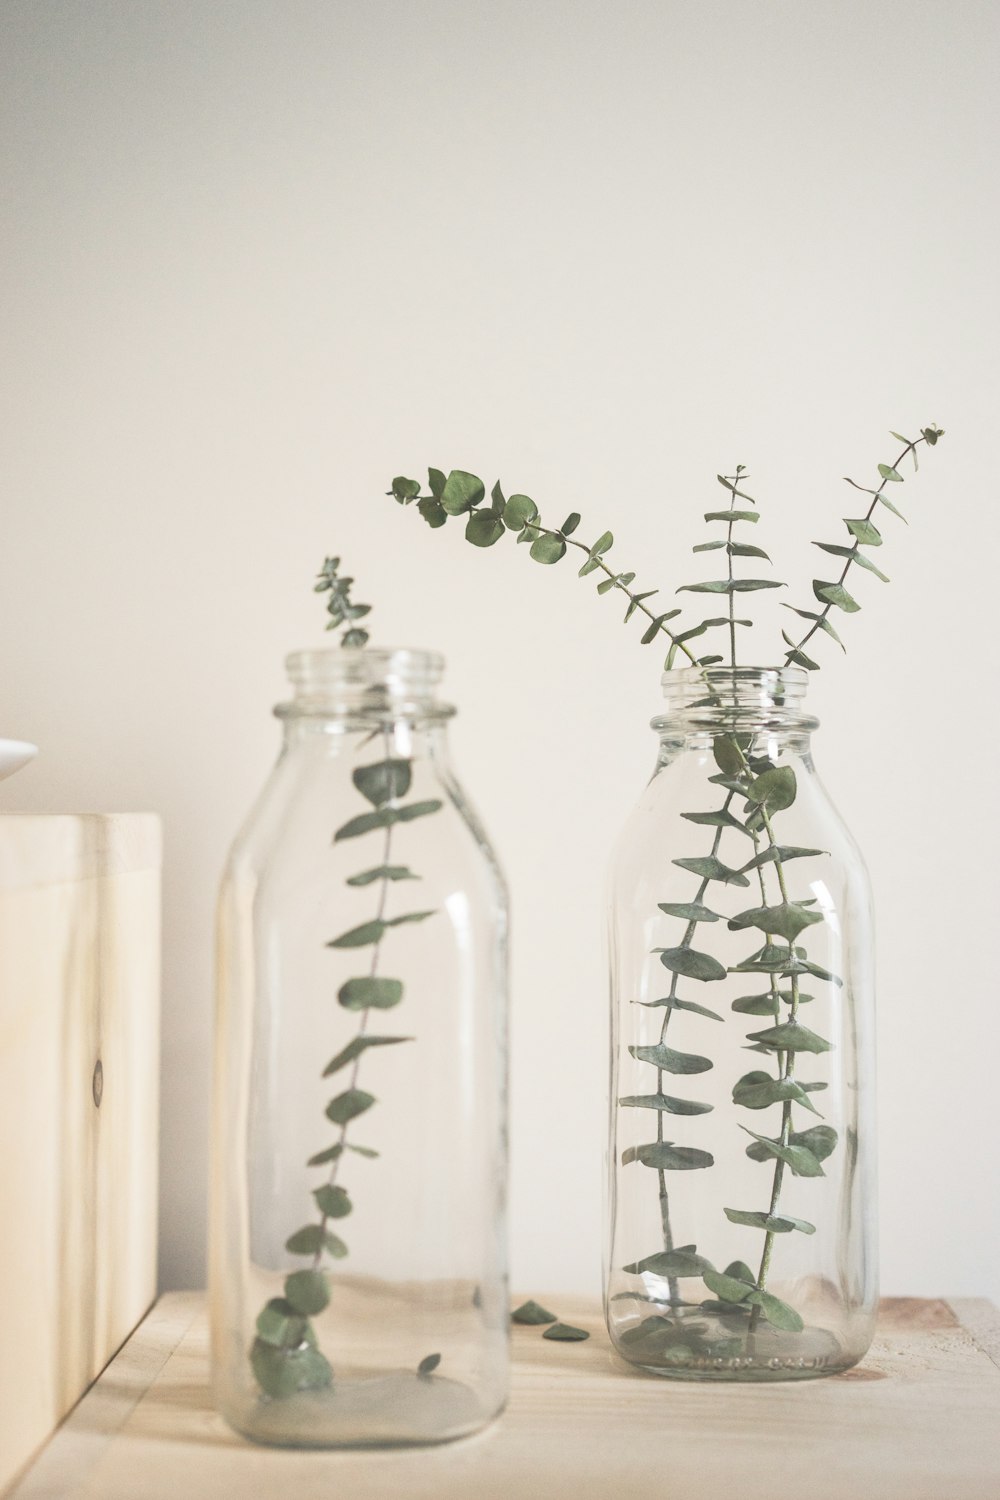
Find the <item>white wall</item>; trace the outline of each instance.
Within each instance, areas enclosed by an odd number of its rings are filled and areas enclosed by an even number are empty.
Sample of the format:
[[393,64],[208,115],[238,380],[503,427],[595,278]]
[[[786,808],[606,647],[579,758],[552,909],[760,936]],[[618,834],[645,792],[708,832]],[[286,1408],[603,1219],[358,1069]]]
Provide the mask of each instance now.
[[[846,661],[829,644],[811,694],[825,722],[816,750],[826,779],[868,853],[880,930],[883,1278],[889,1292],[1000,1294],[995,1086],[997,1050],[996,460],[998,7],[984,2],[513,3],[291,0],[14,0],[2,9],[3,360],[2,733],[38,739],[42,758],[1,793],[11,809],[159,809],[166,827],[162,1232],[165,1285],[202,1279],[214,888],[226,846],[269,766],[285,648],[324,639],[311,577],[326,550],[349,559],[381,641],[440,647],[449,655],[457,760],[498,844],[514,890],[513,1246],[515,1283],[528,1289],[597,1287],[606,1069],[600,887],[610,842],[650,768],[659,658],[571,568],[540,569],[510,545],[479,553],[382,497],[393,473],[462,465],[584,518],[583,536],[614,529],[617,558],[666,590],[701,573],[687,552],[719,495],[717,469],[748,463],[765,511],[760,540],[803,595],[817,566],[810,538],[831,536],[852,508],[841,474],[868,475],[895,447],[886,432],[940,421],[948,435],[905,490],[912,526],[887,525],[890,590],[866,579]],[[560,1110],[549,1104],[552,1077],[566,1085]]]

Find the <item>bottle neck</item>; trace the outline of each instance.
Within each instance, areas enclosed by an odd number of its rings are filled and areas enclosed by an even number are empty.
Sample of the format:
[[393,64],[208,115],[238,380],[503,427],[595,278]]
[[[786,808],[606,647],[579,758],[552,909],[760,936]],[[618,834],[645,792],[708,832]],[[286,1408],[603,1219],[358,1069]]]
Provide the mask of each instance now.
[[802,708],[809,674],[800,667],[769,668],[708,666],[665,673],[662,682],[666,710],[650,722],[663,745],[701,747],[719,736],[750,736],[757,745],[766,740],[773,748],[802,753],[809,748],[810,735],[820,722]]
[[285,723],[286,743],[318,736],[360,732],[413,739],[442,729],[455,710],[437,698],[435,690],[443,671],[443,658],[433,653],[405,650],[327,648],[292,653],[285,662],[293,688],[293,698],[276,706],[274,713]]

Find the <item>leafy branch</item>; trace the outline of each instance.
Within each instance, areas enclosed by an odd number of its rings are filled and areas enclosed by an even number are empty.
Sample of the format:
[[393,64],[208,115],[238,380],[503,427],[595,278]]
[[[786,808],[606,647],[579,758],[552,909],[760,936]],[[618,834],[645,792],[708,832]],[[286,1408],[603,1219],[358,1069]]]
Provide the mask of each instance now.
[[853,539],[853,544],[814,542],[824,553],[845,559],[839,578],[832,582],[814,578],[812,587],[816,600],[823,608],[818,612],[787,605],[795,613],[812,623],[797,643],[785,630],[781,633],[788,648],[784,664],[795,664],[810,670],[818,670],[818,664],[805,653],[804,648],[819,629],[823,630],[846,650],[829,618],[831,609],[836,607],[847,613],[858,612],[861,607],[844,586],[851,566],[856,565],[872,573],[884,583],[890,580],[860,548],[881,546],[884,539],[872,520],[880,504],[905,522],[905,517],[885,492],[886,484],[903,482],[900,466],[912,454],[915,472],[918,467],[917,448],[923,443],[934,447],[944,431],[932,424],[921,430],[921,436],[913,441],[897,433],[890,434],[906,445],[893,464],[878,464],[880,483],[876,490],[866,487],[849,478],[844,479],[853,488],[872,497],[865,515],[859,518],[844,518],[844,523]]
[[[290,1256],[308,1258],[310,1264],[285,1276],[282,1296],[268,1300],[258,1317],[249,1361],[261,1390],[271,1398],[289,1397],[299,1391],[329,1387],[334,1377],[331,1365],[319,1349],[312,1319],[326,1308],[331,1298],[327,1262],[348,1256],[348,1245],[329,1225],[350,1216],[355,1205],[338,1179],[347,1151],[367,1160],[379,1155],[376,1150],[348,1138],[352,1125],[376,1104],[376,1097],[359,1086],[362,1060],[369,1050],[411,1042],[412,1036],[373,1034],[369,1029],[371,1012],[392,1010],[404,1000],[404,981],[381,973],[383,943],[389,930],[428,919],[435,911],[409,911],[391,917],[387,913],[390,888],[396,883],[420,878],[407,866],[392,863],[394,828],[440,811],[440,799],[404,802],[412,783],[412,761],[393,756],[390,726],[382,726],[383,759],[353,769],[352,782],[369,807],[335,830],[334,844],[376,832],[383,833],[379,864],[346,878],[348,888],[378,887],[374,916],[326,943],[332,950],[372,950],[366,972],[343,981],[336,996],[340,1007],[361,1017],[356,1034],[327,1064],[321,1076],[325,1079],[349,1069],[346,1087],[329,1100],[324,1115],[339,1130],[335,1141],[308,1159],[307,1168],[329,1167],[326,1179],[311,1191],[317,1214],[288,1237],[284,1248]],[[370,606],[350,602],[352,579],[339,577],[339,558],[327,558],[315,591],[329,593],[330,628],[343,628],[342,646],[357,647],[366,644],[369,635],[352,623],[370,612]],[[441,1360],[436,1353],[421,1361],[417,1374],[429,1379]]]
[[508,532],[516,534],[518,543],[528,544],[531,559],[546,566],[558,563],[571,547],[587,554],[577,576],[583,577],[599,570],[604,576],[597,589],[600,595],[616,590],[623,592],[628,600],[624,620],[626,624],[638,610],[650,623],[641,638],[641,644],[650,644],[661,633],[670,640],[670,666],[678,649],[694,666],[699,663],[685,643],[687,637],[675,635],[666,624],[682,612],[676,608],[657,614],[644,602],[659,591],[632,591],[635,572],[614,572],[605,559],[615,540],[607,530],[589,547],[573,536],[582,521],[580,515],[573,511],[557,530],[544,525],[534,501],[520,493],[505,499],[499,480],[492,487],[490,505],[485,504],[485,483],[475,475],[459,469],[446,474],[432,467],[429,471],[429,494],[422,496],[420,482],[400,476],[395,478],[388,493],[402,505],[417,504],[418,511],[433,529],[444,525],[450,517],[467,515],[465,537],[470,544],[482,548],[493,546]]

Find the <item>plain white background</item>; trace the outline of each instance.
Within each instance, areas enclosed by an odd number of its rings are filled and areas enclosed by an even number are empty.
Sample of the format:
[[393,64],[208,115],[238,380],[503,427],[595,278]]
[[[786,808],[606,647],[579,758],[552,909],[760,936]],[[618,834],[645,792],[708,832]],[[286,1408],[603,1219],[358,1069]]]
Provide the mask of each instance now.
[[[275,755],[284,651],[324,639],[311,577],[328,550],[349,559],[378,641],[446,651],[457,764],[498,846],[514,894],[512,1183],[513,1279],[523,1289],[598,1288],[606,1066],[601,883],[612,841],[651,767],[660,657],[569,565],[543,570],[510,544],[480,553],[383,497],[392,474],[464,466],[531,494],[554,513],[581,509],[588,541],[610,526],[620,564],[666,592],[700,575],[701,511],[719,505],[716,471],[747,463],[765,516],[756,537],[804,601],[825,540],[858,510],[840,476],[867,478],[897,447],[887,433],[940,421],[948,436],[902,489],[910,527],[888,520],[881,561],[893,584],[859,580],[862,613],[845,621],[847,659],[826,640],[810,697],[824,721],[816,758],[870,861],[879,922],[883,1277],[888,1292],[1000,1294],[997,1146],[997,495],[997,7],[992,4],[773,0],[694,4],[247,0],[8,0],[0,13],[3,217],[1,733],[40,741],[40,761],[2,789],[6,808],[158,810],[166,832],[162,1183],[163,1284],[198,1284],[203,1277],[215,886],[226,848]],[[779,609],[769,605],[756,634],[759,660],[775,658]]]

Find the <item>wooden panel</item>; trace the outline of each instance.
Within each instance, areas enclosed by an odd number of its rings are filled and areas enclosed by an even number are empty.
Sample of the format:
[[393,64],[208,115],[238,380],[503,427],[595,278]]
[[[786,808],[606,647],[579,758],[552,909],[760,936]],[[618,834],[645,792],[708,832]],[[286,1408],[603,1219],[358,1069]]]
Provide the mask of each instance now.
[[791,1385],[702,1386],[641,1376],[612,1354],[596,1305],[547,1293],[541,1300],[593,1333],[587,1344],[545,1342],[537,1328],[513,1329],[514,1377],[509,1409],[488,1431],[457,1443],[415,1451],[297,1452],[256,1447],[235,1436],[212,1410],[207,1383],[207,1323],[201,1294],[178,1293],[162,1298],[134,1338],[65,1424],[11,1496],[11,1500],[229,1500],[328,1500],[331,1495],[367,1500],[616,1500],[621,1495],[670,1500],[850,1500],[996,1500],[1000,1493],[1000,1370],[966,1324],[996,1331],[997,1315],[986,1303],[898,1300],[886,1304],[870,1358],[842,1376]]
[[23,1465],[135,1327],[155,1295],[159,990],[159,823],[151,815],[52,817],[0,816],[0,1142],[0,1450],[0,1487]]

